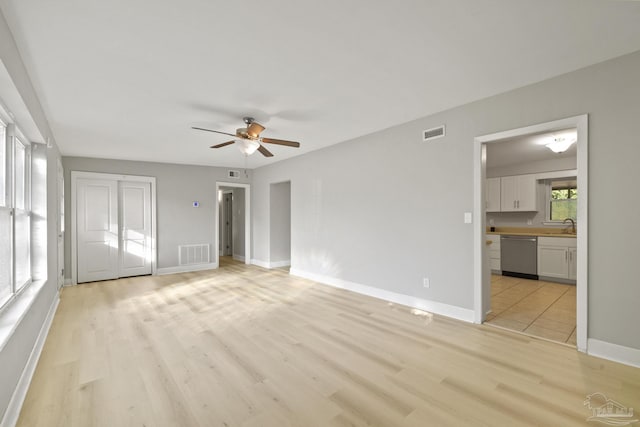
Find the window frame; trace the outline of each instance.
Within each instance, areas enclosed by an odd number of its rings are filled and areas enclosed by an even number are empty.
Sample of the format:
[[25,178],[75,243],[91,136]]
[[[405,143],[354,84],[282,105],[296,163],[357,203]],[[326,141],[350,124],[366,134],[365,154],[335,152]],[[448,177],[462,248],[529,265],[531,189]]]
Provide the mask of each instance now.
[[[32,220],[31,209],[31,151],[32,145],[14,127],[14,135],[12,135],[12,146],[14,155],[13,162],[14,170],[13,168],[14,175],[12,191],[14,197],[13,202],[13,261],[14,265],[13,272],[13,293],[18,294],[32,282],[32,256],[31,249],[32,245],[31,224]],[[28,238],[27,240],[29,257],[27,263],[27,279],[22,283],[17,283],[17,261],[16,257],[17,237],[17,220],[18,216],[23,216],[27,218],[28,224]],[[22,181],[23,183],[22,195],[23,199],[23,208],[18,207],[16,201],[17,193],[15,174],[17,162],[18,143],[24,148],[24,160]]]
[[[0,113],[0,124],[5,130],[5,155],[4,159],[5,169],[5,188],[0,190],[5,192],[6,198],[4,206],[0,206],[2,210],[8,211],[11,219],[10,230],[10,270],[9,274],[10,290],[9,295],[0,300],[0,312],[6,308],[33,283],[32,249],[32,206],[31,202],[32,188],[31,176],[32,160],[32,144],[14,123],[7,120]],[[28,217],[28,237],[27,241],[29,256],[27,263],[28,274],[24,283],[16,283],[17,262],[16,257],[16,219],[19,214]],[[23,170],[24,194],[24,208],[16,208],[15,170],[16,166],[16,141],[24,147],[24,166]]]
[[13,219],[14,219],[12,206],[11,193],[10,191],[12,175],[11,170],[11,151],[9,141],[9,126],[10,122],[5,121],[0,115],[0,128],[4,128],[4,151],[3,155],[0,159],[4,164],[1,172],[4,173],[3,188],[0,189],[4,194],[4,202],[0,206],[0,211],[6,212],[10,216],[9,235],[10,246],[9,251],[10,256],[8,277],[9,285],[9,290],[8,295],[4,297],[0,297],[0,309],[4,308],[15,297],[14,286],[14,244]]

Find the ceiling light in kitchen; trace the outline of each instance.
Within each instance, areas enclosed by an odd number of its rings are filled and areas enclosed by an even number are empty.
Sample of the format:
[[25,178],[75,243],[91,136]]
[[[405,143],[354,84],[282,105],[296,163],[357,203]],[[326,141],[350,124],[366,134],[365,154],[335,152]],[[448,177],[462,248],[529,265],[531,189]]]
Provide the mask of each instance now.
[[576,138],[555,137],[551,142],[546,144],[547,148],[556,153],[561,153],[567,150],[570,146],[576,142]]

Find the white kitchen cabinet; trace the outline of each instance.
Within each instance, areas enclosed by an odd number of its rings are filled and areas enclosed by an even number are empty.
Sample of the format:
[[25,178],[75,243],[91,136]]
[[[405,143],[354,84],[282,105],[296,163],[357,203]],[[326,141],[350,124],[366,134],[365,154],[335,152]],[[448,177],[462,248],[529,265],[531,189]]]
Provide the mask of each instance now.
[[500,235],[486,235],[486,239],[489,243],[487,248],[489,256],[490,267],[492,271],[497,272],[501,272],[501,254],[500,239]]
[[577,248],[575,247],[570,247],[569,250],[569,279],[572,280],[577,280]]
[[538,237],[538,276],[542,278],[554,278],[566,280],[576,280],[576,266],[577,242],[575,238],[553,237]]
[[497,178],[488,178],[486,181],[486,212],[501,212],[501,178]]
[[509,176],[500,178],[501,182],[501,212],[507,212],[532,211],[537,211],[536,194],[536,176],[532,174],[525,175]]

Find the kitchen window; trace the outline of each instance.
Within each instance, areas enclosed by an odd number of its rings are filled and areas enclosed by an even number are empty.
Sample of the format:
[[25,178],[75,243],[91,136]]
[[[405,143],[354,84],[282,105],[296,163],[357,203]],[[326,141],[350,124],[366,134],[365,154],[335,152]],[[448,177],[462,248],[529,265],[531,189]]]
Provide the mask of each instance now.
[[577,203],[578,199],[577,182],[575,178],[569,179],[555,179],[546,181],[547,195],[547,222],[553,222],[560,223],[569,218],[577,220]]

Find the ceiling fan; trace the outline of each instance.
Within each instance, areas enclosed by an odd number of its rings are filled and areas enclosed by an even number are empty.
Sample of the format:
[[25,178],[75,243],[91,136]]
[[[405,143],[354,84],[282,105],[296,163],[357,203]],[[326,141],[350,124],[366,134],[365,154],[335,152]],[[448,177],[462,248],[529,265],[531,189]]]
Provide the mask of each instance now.
[[198,127],[191,127],[193,129],[217,133],[234,137],[236,139],[215,145],[209,148],[219,148],[236,143],[241,152],[248,156],[257,150],[266,157],[271,157],[274,155],[260,143],[266,143],[298,148],[300,144],[299,142],[260,137],[260,133],[265,130],[265,127],[256,122],[253,117],[244,117],[243,120],[247,127],[237,129],[235,134],[214,130]]

